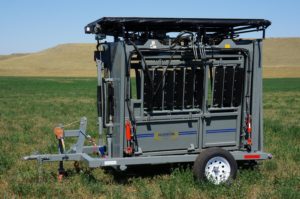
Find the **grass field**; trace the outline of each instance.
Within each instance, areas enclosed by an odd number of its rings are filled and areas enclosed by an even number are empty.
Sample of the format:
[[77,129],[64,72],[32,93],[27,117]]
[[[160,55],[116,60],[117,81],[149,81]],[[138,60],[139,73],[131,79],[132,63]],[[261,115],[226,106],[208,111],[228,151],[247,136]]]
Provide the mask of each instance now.
[[[0,77],[0,197],[5,198],[19,197],[26,198],[90,198],[94,197],[105,198],[249,198],[300,198],[300,107],[300,78],[280,79],[264,79],[264,129],[265,151],[274,154],[274,159],[263,162],[259,167],[252,170],[243,169],[239,171],[237,179],[230,185],[214,186],[208,183],[199,183],[194,181],[191,170],[184,167],[174,167],[171,171],[157,167],[151,168],[145,168],[134,175],[130,174],[124,175],[113,175],[109,172],[99,169],[89,170],[83,166],[82,172],[76,174],[71,163],[65,164],[69,174],[62,183],[57,182],[57,163],[43,164],[42,175],[38,174],[38,165],[34,162],[25,162],[20,159],[36,150],[42,153],[56,153],[56,140],[51,129],[60,122],[67,124],[77,120],[82,116],[88,116],[88,132],[95,137],[97,133],[95,100],[96,94],[96,78],[37,78],[15,77]],[[77,129],[77,123],[68,127]]]

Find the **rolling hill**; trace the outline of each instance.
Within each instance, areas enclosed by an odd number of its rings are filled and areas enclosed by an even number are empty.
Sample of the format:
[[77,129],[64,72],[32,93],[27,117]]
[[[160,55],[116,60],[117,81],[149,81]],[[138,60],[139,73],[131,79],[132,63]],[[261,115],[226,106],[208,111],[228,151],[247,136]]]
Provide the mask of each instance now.
[[63,44],[43,51],[22,56],[16,56],[2,60],[0,60],[0,75],[5,76],[88,76],[95,76],[96,73],[95,66],[93,59],[93,52],[95,48],[95,44]]
[[[27,54],[17,54],[2,56],[0,56],[0,76],[72,76],[87,77],[96,76],[96,71],[95,64],[93,60],[93,52],[95,48],[95,44],[64,44],[35,53]],[[300,38],[271,38],[264,41],[263,53],[264,75],[266,77],[300,77]]]
[[0,55],[0,62],[1,60],[10,59],[11,58],[24,56],[30,54],[28,53],[13,53],[15,54],[5,55]]

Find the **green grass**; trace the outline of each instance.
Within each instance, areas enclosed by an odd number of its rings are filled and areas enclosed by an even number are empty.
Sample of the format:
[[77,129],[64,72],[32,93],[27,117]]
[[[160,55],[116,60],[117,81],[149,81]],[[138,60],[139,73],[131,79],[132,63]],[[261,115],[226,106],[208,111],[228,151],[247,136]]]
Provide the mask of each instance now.
[[264,92],[286,92],[291,91],[296,92],[296,93],[300,91],[300,78],[281,78],[277,79],[276,78],[272,79],[268,79],[264,80]]
[[[275,155],[273,160],[263,162],[259,167],[252,170],[240,170],[236,181],[229,185],[214,186],[208,183],[195,182],[190,167],[176,167],[170,172],[161,172],[161,168],[153,167],[154,174],[145,175],[152,168],[145,168],[145,172],[139,172],[135,175],[124,175],[116,176],[107,171],[100,169],[89,169],[84,166],[82,173],[76,173],[71,162],[65,164],[69,174],[62,183],[57,182],[57,163],[44,164],[40,176],[38,171],[39,167],[36,162],[22,161],[22,157],[36,150],[42,153],[53,153],[57,151],[55,138],[52,132],[53,127],[62,121],[66,124],[79,120],[81,116],[88,116],[88,132],[95,136],[97,135],[96,114],[96,78],[40,78],[0,77],[0,192],[0,196],[9,198],[14,197],[30,198],[34,197],[49,198],[89,198],[93,197],[108,198],[300,198],[300,171],[299,167],[300,161],[300,78],[290,79],[265,79],[264,84],[264,114],[265,150]],[[77,129],[78,123],[69,126]]]

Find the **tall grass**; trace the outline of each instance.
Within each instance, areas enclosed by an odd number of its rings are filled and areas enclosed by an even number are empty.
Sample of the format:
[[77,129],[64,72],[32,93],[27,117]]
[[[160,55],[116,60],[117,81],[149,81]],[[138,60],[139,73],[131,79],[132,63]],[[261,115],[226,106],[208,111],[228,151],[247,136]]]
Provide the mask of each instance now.
[[[265,150],[275,155],[273,160],[263,162],[260,166],[252,170],[240,170],[236,181],[229,185],[215,186],[205,182],[198,182],[194,181],[190,167],[175,167],[170,171],[161,172],[157,167],[140,168],[143,174],[138,173],[121,175],[100,169],[89,169],[83,165],[83,169],[80,173],[76,173],[71,162],[65,163],[69,174],[61,183],[57,182],[57,163],[44,164],[41,170],[36,162],[25,162],[20,158],[36,150],[42,153],[57,153],[56,141],[51,129],[60,122],[67,124],[79,120],[81,116],[88,116],[88,132],[97,137],[96,112],[96,79],[90,78],[26,78],[0,77],[0,196],[9,198],[14,197],[30,198],[34,197],[51,198],[88,198],[92,197],[109,198],[300,198],[300,171],[299,167],[300,161],[300,111],[299,107],[300,91],[300,78],[292,79],[268,79],[264,81],[264,112]],[[78,128],[79,122],[70,126],[70,128]],[[154,168],[154,174],[144,175],[149,173]]]

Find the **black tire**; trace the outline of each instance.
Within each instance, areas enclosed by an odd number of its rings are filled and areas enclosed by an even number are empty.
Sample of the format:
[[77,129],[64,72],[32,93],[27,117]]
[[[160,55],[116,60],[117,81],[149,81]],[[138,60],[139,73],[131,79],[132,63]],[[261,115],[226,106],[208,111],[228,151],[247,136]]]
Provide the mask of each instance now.
[[193,173],[196,179],[201,180],[207,180],[215,184],[219,184],[217,183],[215,183],[209,179],[208,180],[205,172],[205,168],[208,162],[212,159],[216,157],[220,157],[226,159],[230,166],[230,171],[229,178],[223,183],[227,183],[231,180],[236,178],[237,170],[237,163],[233,156],[227,151],[223,149],[219,148],[209,148],[200,153],[196,159],[194,163],[193,169]]

